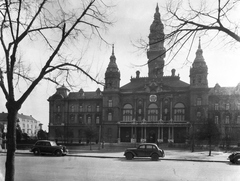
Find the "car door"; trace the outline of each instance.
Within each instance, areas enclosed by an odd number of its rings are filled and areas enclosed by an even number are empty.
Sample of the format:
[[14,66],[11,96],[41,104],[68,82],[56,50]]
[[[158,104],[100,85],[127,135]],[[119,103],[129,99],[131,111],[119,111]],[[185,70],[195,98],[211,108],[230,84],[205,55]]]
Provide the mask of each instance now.
[[145,145],[140,145],[137,150],[137,153],[136,153],[138,157],[145,157]]
[[45,145],[45,152],[48,153],[52,153],[52,147],[50,142],[46,142]]
[[151,145],[146,145],[146,149],[145,154],[146,157],[150,157],[150,156],[153,151],[153,146]]

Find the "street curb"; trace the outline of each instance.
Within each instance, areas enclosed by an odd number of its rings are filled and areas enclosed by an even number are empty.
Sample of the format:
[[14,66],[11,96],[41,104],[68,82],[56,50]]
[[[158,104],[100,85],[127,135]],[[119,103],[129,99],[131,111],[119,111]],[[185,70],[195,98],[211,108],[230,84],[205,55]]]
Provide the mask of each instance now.
[[[159,161],[163,160],[170,161],[181,161],[198,162],[214,162],[223,163],[227,163],[230,161],[226,160],[227,161],[219,160],[209,160],[193,159],[187,159],[171,158],[160,158]],[[100,158],[104,159],[104,158],[108,159],[106,158],[119,159],[125,159],[125,157],[124,156],[120,157],[122,156],[109,156],[93,155],[88,155],[72,154],[68,154],[65,156],[75,157],[79,157],[96,158]],[[32,155],[32,153],[24,152],[15,152],[15,155]],[[6,152],[4,152],[0,151],[0,154],[6,154]]]
[[[225,160],[227,161],[213,160],[204,160],[190,159],[186,159],[170,158],[161,158],[158,160],[174,161],[184,161],[199,162],[213,162],[226,163],[230,161]],[[123,159],[121,158],[125,159],[125,157],[124,156],[120,157],[114,156],[105,156],[89,155],[79,155],[69,154],[66,156],[82,157],[97,158],[108,158]]]

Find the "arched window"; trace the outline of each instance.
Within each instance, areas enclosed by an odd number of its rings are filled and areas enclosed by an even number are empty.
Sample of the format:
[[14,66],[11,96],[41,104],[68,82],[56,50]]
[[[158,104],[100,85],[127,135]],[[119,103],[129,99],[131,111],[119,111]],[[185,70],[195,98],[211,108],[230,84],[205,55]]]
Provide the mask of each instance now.
[[154,122],[158,121],[158,108],[156,104],[150,104],[148,107],[148,112],[147,110],[148,116],[148,120],[146,121]]
[[177,103],[174,107],[174,121],[185,121],[185,106],[181,103]]
[[132,121],[132,117],[133,111],[132,105],[128,104],[126,104],[123,108],[123,121],[130,121],[128,122]]

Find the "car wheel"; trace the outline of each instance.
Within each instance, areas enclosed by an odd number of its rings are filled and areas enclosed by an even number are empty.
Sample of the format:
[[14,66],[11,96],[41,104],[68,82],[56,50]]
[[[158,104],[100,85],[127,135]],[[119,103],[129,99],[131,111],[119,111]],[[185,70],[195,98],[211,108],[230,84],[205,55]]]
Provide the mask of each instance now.
[[240,155],[236,156],[234,159],[234,163],[236,164],[240,164]]
[[55,150],[55,155],[58,156],[62,156],[62,151],[58,150],[56,152]]
[[154,155],[153,153],[151,157],[152,161],[158,161],[159,159],[159,158],[158,154],[154,153]]
[[36,149],[33,151],[34,155],[40,155],[40,150],[38,149]]
[[127,160],[132,160],[133,156],[133,154],[129,152],[128,154],[127,152],[125,156]]

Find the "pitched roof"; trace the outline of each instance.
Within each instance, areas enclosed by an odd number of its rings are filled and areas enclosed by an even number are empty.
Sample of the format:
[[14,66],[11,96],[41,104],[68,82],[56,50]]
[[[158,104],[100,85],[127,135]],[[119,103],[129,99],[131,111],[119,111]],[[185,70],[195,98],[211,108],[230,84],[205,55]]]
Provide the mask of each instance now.
[[221,87],[217,84],[216,83],[215,87],[211,88],[209,92],[209,95],[237,95],[235,94],[239,95],[240,93],[240,89],[239,91],[238,87]]
[[121,87],[121,91],[142,91],[146,90],[146,86],[147,87],[155,86],[153,84],[156,86],[161,86],[162,90],[168,89],[183,88],[188,88],[189,86],[189,84],[184,82],[180,80],[178,76],[165,76],[165,77],[153,79],[153,78],[146,77],[138,78],[132,78],[130,82],[127,84]]
[[81,92],[83,93],[77,92],[70,92],[68,96],[68,99],[98,99],[102,98],[102,94],[100,92],[92,91],[94,92],[88,91],[90,92]]
[[[30,115],[30,116],[22,114],[18,114],[17,117],[23,119],[31,120],[38,121]],[[8,113],[3,112],[1,113],[0,114],[0,121],[7,121],[7,119]]]

